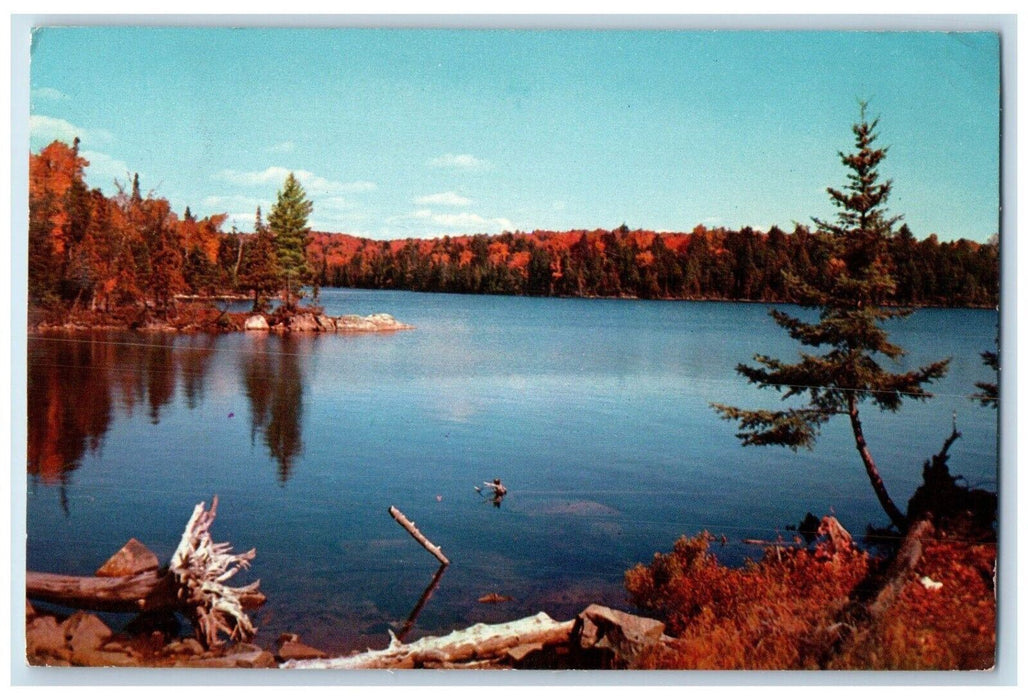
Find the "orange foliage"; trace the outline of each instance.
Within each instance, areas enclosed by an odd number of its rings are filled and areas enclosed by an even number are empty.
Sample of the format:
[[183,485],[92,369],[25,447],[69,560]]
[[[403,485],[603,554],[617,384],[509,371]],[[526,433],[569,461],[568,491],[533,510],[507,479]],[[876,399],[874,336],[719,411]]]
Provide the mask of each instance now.
[[69,247],[67,227],[70,221],[70,215],[65,200],[74,183],[84,181],[84,169],[90,163],[78,155],[77,144],[73,148],[56,140],[36,154],[30,155],[29,170],[29,188],[30,208],[41,203],[49,201],[51,206],[45,208],[49,215],[49,229],[54,253],[61,257]]
[[769,548],[761,561],[734,568],[721,565],[709,549],[715,538],[704,532],[695,538],[681,538],[669,554],[656,554],[650,566],[640,564],[626,573],[626,587],[634,604],[667,622],[667,633],[677,638],[642,661],[645,668],[738,670],[811,669],[979,669],[991,667],[995,646],[995,599],[990,578],[995,546],[952,543],[928,546],[917,572],[943,584],[932,591],[913,578],[881,622],[838,651],[838,622],[852,603],[868,594],[862,589],[882,563],[853,548],[832,552],[821,545],[813,550],[791,547]]

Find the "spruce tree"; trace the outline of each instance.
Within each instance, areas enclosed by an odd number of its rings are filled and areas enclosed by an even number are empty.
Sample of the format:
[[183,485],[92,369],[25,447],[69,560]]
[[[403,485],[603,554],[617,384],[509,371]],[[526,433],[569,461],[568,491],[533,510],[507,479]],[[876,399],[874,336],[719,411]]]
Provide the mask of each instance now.
[[268,218],[268,223],[274,238],[277,267],[285,282],[285,305],[287,309],[294,308],[293,289],[301,287],[310,281],[311,273],[307,259],[308,228],[306,223],[314,207],[306,197],[305,191],[293,173],[289,173]]
[[253,311],[258,313],[264,305],[264,295],[279,289],[282,280],[277,261],[275,242],[271,232],[262,220],[260,206],[256,213],[254,241],[245,247],[245,252],[242,253],[242,273],[238,281],[242,288],[252,290],[254,295]]
[[864,435],[860,407],[868,402],[884,411],[898,411],[904,399],[924,400],[932,396],[922,387],[946,375],[949,359],[938,361],[907,372],[891,373],[879,363],[883,359],[896,362],[906,351],[889,340],[882,322],[910,314],[910,310],[886,307],[895,291],[886,244],[899,217],[888,217],[886,206],[893,182],[879,180],[878,168],[888,149],[874,147],[878,120],[866,121],[866,104],[861,105],[860,121],[853,126],[856,150],[839,156],[849,172],[843,189],[827,188],[832,202],[839,210],[835,222],[813,219],[832,254],[825,275],[807,279],[786,275],[786,287],[803,307],[818,309],[818,321],[810,323],[776,309],[770,312],[777,324],[809,351],[801,351],[799,362],[791,363],[759,354],[755,356],[756,366],[741,364],[735,369],[751,383],[778,391],[784,400],[804,396],[806,404],[782,410],[749,410],[718,404],[712,405],[725,419],[737,421],[741,430],[737,435],[744,445],[772,445],[813,448],[822,426],[835,416],[848,417],[857,450],[877,498],[894,525],[902,531],[906,529],[906,517],[890,498]]

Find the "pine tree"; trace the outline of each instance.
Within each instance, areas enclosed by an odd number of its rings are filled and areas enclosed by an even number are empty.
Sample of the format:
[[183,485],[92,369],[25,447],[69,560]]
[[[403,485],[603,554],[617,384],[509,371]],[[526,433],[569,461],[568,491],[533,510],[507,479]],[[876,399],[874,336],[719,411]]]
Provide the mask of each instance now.
[[803,346],[814,349],[792,364],[759,354],[754,357],[759,366],[739,364],[737,372],[761,388],[771,388],[782,394],[783,400],[804,395],[807,402],[801,407],[782,410],[746,410],[719,404],[712,405],[725,419],[737,421],[741,430],[737,435],[744,445],[772,445],[813,448],[822,426],[835,416],[847,416],[860,458],[879,502],[895,526],[905,531],[906,518],[890,497],[864,435],[860,408],[866,401],[886,411],[897,411],[905,398],[924,400],[932,395],[921,387],[946,375],[948,358],[904,373],[890,373],[878,362],[882,357],[896,362],[906,351],[890,342],[882,322],[910,314],[909,310],[884,307],[895,291],[886,244],[899,217],[887,217],[885,207],[893,182],[880,182],[878,168],[888,149],[874,147],[878,119],[868,123],[865,115],[866,105],[862,104],[860,121],[853,126],[857,150],[839,156],[849,171],[847,185],[841,190],[829,187],[827,191],[838,212],[835,223],[813,219],[832,253],[827,276],[809,281],[787,274],[787,288],[804,307],[819,309],[818,322],[810,323],[775,309],[770,312],[775,321]]
[[289,173],[268,218],[268,223],[273,234],[278,269],[285,281],[285,305],[288,310],[294,307],[293,288],[298,288],[310,281],[311,271],[307,261],[307,247],[309,230],[307,222],[313,208],[312,203],[307,200],[305,191],[293,173]]
[[239,283],[242,288],[252,290],[254,294],[253,312],[260,311],[264,303],[263,296],[279,288],[282,281],[277,260],[275,241],[271,232],[262,220],[260,207],[256,212],[255,232],[255,240],[244,247],[241,257],[241,273],[239,277]]

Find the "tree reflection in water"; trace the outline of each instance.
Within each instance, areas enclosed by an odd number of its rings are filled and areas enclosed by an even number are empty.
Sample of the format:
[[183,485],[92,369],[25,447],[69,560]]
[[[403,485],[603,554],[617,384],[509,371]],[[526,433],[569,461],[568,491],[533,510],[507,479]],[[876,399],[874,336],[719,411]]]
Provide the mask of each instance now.
[[41,334],[27,339],[27,473],[45,483],[60,485],[62,509],[68,512],[65,487],[87,453],[95,453],[101,448],[117,409],[130,416],[137,404],[145,404],[151,424],[159,424],[162,409],[173,400],[180,375],[190,408],[196,406],[214,349],[214,337],[190,337],[180,343],[172,333],[136,334],[98,331],[94,332]]
[[277,461],[279,481],[284,485],[293,470],[295,458],[301,454],[304,448],[302,436],[303,392],[304,394],[302,360],[309,347],[310,338],[300,339],[290,335],[256,337],[243,363],[243,381],[251,410],[251,442],[260,432],[272,457]]

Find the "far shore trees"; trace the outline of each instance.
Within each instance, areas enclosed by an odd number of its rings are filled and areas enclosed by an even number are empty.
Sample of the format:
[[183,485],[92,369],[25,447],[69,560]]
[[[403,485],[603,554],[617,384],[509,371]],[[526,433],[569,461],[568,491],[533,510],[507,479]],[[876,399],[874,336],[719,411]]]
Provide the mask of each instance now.
[[[297,300],[301,295],[300,288],[311,281],[312,275],[307,260],[308,235],[311,230],[306,226],[314,205],[306,198],[306,192],[291,171],[287,177],[268,218],[268,223],[274,237],[275,251],[278,269],[285,282],[285,297],[284,302],[286,309],[293,309]],[[296,300],[293,292],[296,288]]]
[[897,361],[906,351],[890,342],[882,322],[910,314],[909,310],[884,306],[892,301],[896,286],[891,274],[892,262],[885,246],[899,217],[887,217],[885,205],[891,190],[891,181],[880,182],[878,168],[888,149],[874,147],[878,120],[866,121],[866,104],[861,105],[860,121],[853,126],[856,152],[839,155],[850,172],[844,189],[827,188],[832,202],[839,210],[835,223],[815,219],[819,234],[830,247],[831,255],[825,276],[806,280],[787,275],[786,283],[801,306],[819,309],[819,320],[812,324],[778,310],[770,312],[777,324],[809,351],[801,352],[799,361],[791,364],[760,354],[754,356],[758,366],[740,364],[736,371],[753,384],[780,392],[783,399],[806,395],[806,405],[780,410],[747,410],[715,403],[714,407],[725,419],[738,421],[742,444],[813,448],[822,426],[835,416],[847,416],[855,441],[855,446],[877,498],[894,525],[905,532],[908,519],[891,499],[863,432],[860,407],[868,401],[882,410],[897,411],[905,398],[923,400],[932,396],[922,387],[946,375],[949,360],[941,360],[904,373],[891,373],[879,364],[879,358]]

